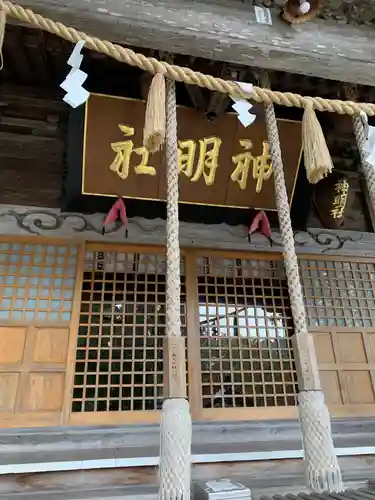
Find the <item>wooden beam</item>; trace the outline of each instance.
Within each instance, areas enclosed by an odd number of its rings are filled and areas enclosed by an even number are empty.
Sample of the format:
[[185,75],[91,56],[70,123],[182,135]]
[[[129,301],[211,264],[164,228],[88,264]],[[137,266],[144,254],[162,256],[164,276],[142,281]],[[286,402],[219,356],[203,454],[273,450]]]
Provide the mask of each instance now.
[[[44,188],[35,189],[29,177],[26,182],[29,189],[34,189],[31,195],[27,190],[18,188],[14,180],[17,165],[21,160],[6,161],[10,168],[1,169],[0,184],[0,234],[17,235],[37,234],[48,237],[81,239],[86,241],[118,243],[124,243],[124,231],[119,227],[116,231],[102,235],[103,214],[62,213],[53,207],[58,206],[56,195],[50,208],[43,208],[40,200],[47,201],[51,198],[53,193],[47,198]],[[229,226],[223,223],[210,225],[180,222],[180,245],[185,248],[208,249],[216,248],[225,251],[254,252],[271,254],[280,255],[282,248],[280,234],[277,230],[272,231],[272,247],[266,237],[259,233],[253,234],[250,243],[247,239],[247,226]],[[366,232],[318,229],[309,228],[306,232],[298,231],[294,233],[297,255],[320,255],[356,258],[361,257],[375,258],[375,234]],[[129,219],[129,234],[126,243],[130,245],[152,245],[163,246],[165,242],[165,221],[161,219],[146,219],[137,217]],[[53,180],[52,173],[57,172],[59,167],[49,167],[47,163],[39,165],[41,174],[34,175],[34,183],[44,178],[44,171],[48,176],[48,168],[51,175],[50,182]],[[29,162],[22,159],[22,171],[18,177],[23,177]],[[6,197],[2,195],[4,188],[8,190]],[[39,197],[39,201],[34,198],[35,191]],[[36,203],[32,206],[26,206],[27,200],[30,205]],[[22,222],[27,216],[27,220],[24,225]],[[36,226],[36,220],[40,221]]]
[[293,27],[280,20],[275,10],[272,26],[257,24],[253,7],[234,0],[149,0],[145,2],[138,0],[64,0],[21,0],[22,6],[31,8],[36,12],[99,37],[140,47],[147,47],[181,54],[185,54],[249,66],[309,75],[329,79],[369,85],[374,85],[375,59],[374,28],[343,25],[323,20],[318,20]]

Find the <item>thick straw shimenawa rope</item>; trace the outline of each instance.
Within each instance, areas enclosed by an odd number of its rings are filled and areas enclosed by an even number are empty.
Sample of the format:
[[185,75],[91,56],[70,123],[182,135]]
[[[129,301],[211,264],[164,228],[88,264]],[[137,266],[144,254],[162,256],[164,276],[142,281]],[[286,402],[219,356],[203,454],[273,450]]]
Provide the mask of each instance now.
[[[298,407],[305,458],[307,465],[307,486],[317,492],[327,491],[336,492],[343,490],[343,486],[340,469],[335,452],[332,436],[329,413],[324,401],[322,390],[301,390],[298,396],[299,403]],[[273,104],[267,104],[265,108],[265,115],[274,175],[275,192],[280,231],[283,245],[283,254],[296,338],[309,335],[307,327],[296,253],[290,215],[288,198],[285,183],[280,143],[276,118]]]
[[154,74],[158,72],[164,73],[170,80],[192,84],[215,91],[267,104],[274,104],[286,106],[304,108],[307,101],[312,102],[315,110],[322,111],[335,112],[339,114],[347,114],[352,116],[362,111],[369,116],[375,116],[375,104],[367,103],[357,103],[350,101],[332,100],[315,97],[304,97],[298,94],[286,93],[264,89],[254,86],[250,95],[243,92],[236,83],[200,73],[187,68],[171,65],[166,62],[147,57],[132,50],[89,35],[37,14],[30,10],[6,0],[0,0],[0,8],[3,8],[6,14],[25,23],[30,24],[43,30],[54,34],[73,43],[84,40],[87,48],[104,54],[117,60],[150,72]]

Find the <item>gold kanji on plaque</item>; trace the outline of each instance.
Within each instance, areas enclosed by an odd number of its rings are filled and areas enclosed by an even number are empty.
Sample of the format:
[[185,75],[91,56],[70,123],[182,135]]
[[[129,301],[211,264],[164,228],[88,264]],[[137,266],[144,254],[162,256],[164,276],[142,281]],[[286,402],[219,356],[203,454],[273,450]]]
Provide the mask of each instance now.
[[348,195],[349,188],[349,184],[346,179],[342,179],[335,184],[334,189],[336,194],[334,197],[332,205],[331,216],[335,219],[342,218],[346,207]]
[[[117,155],[109,167],[112,171],[116,172],[121,179],[127,179],[129,175],[129,171],[131,166],[131,158],[133,153],[141,157],[140,162],[138,165],[133,166],[135,173],[138,174],[156,176],[156,169],[153,167],[148,165],[149,155],[149,151],[144,147],[134,148],[134,143],[131,139],[123,141],[115,142],[111,142],[111,148]],[[130,137],[134,136],[135,132],[134,128],[129,126],[120,124],[119,127],[126,137]]]
[[269,180],[273,172],[273,169],[269,152],[269,145],[267,141],[263,141],[263,149],[262,154],[254,159],[253,166],[253,177],[256,181],[256,192],[259,193],[261,192],[263,185],[263,181]]
[[209,137],[199,140],[199,152],[197,165],[194,173],[196,151],[197,147],[196,141],[191,140],[179,141],[179,150],[178,154],[179,164],[179,171],[183,173],[193,182],[197,182],[202,176],[207,186],[212,186],[215,181],[216,171],[219,165],[219,161],[220,147],[222,143],[221,139],[217,137]]
[[254,180],[256,180],[256,192],[260,193],[263,186],[263,181],[268,180],[272,174],[272,165],[267,142],[263,142],[263,147],[262,156],[254,157],[251,151],[253,145],[251,140],[247,139],[241,139],[239,144],[243,147],[244,151],[232,157],[232,160],[236,167],[231,175],[231,180],[238,183],[240,189],[245,190],[247,186],[247,182],[250,169],[252,165],[252,175]]

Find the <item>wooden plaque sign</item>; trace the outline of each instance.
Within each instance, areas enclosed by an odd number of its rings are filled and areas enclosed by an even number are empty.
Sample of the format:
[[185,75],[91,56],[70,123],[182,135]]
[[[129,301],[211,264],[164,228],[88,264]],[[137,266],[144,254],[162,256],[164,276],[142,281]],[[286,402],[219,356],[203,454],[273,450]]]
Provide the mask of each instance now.
[[350,211],[354,199],[352,191],[352,180],[346,175],[335,171],[315,185],[314,190],[314,203],[317,214],[324,228],[329,229],[335,229],[344,228],[345,224],[345,217]]
[[[252,125],[245,129],[234,114],[227,114],[212,123],[193,109],[180,107],[177,111],[178,120],[180,201],[194,204],[272,210],[276,209],[273,182],[273,173],[264,120],[259,118]],[[153,200],[166,200],[165,164],[165,150],[152,155],[142,146],[145,105],[143,101],[92,94],[86,104],[82,188],[82,193],[88,195],[113,196]],[[286,183],[290,201],[292,197],[301,157],[301,124],[297,122],[278,120]]]

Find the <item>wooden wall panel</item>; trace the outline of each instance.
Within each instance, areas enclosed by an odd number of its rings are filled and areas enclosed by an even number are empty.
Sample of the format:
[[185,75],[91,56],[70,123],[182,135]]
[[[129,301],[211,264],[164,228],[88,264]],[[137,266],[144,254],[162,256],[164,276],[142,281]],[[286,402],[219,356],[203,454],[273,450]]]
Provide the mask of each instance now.
[[15,327],[0,327],[0,426],[5,427],[20,426],[25,427],[37,425],[57,425],[61,423],[63,407],[69,332],[69,328],[33,327],[35,326]]
[[20,391],[20,395],[19,400],[20,410],[25,412],[30,411],[47,411],[60,412],[62,409],[62,398],[64,386],[64,373],[36,372],[29,372],[25,377],[25,383]]
[[342,405],[343,403],[341,392],[340,383],[338,375],[338,372],[334,370],[330,371],[326,370],[320,370],[320,374],[322,387],[326,400],[327,404],[332,405]]
[[34,363],[61,364],[66,365],[67,349],[69,337],[68,329],[44,328],[42,329],[35,329],[31,356],[31,361]]
[[16,404],[17,390],[19,385],[20,373],[0,373],[0,412],[13,412]]
[[354,415],[375,415],[375,332],[371,330],[346,328],[342,329],[332,328],[323,328],[318,331],[313,331],[323,391],[333,416]]
[[0,156],[1,160],[0,179],[0,202],[2,203],[49,207],[60,207],[65,167],[65,149],[67,110],[56,93],[52,94],[45,90],[37,90],[27,87],[3,85],[0,101]]
[[367,349],[371,358],[375,360],[375,332],[369,332],[367,336]]
[[26,329],[22,327],[20,328],[16,328],[0,327],[0,363],[5,365],[9,365],[18,364],[22,362],[25,343]]

